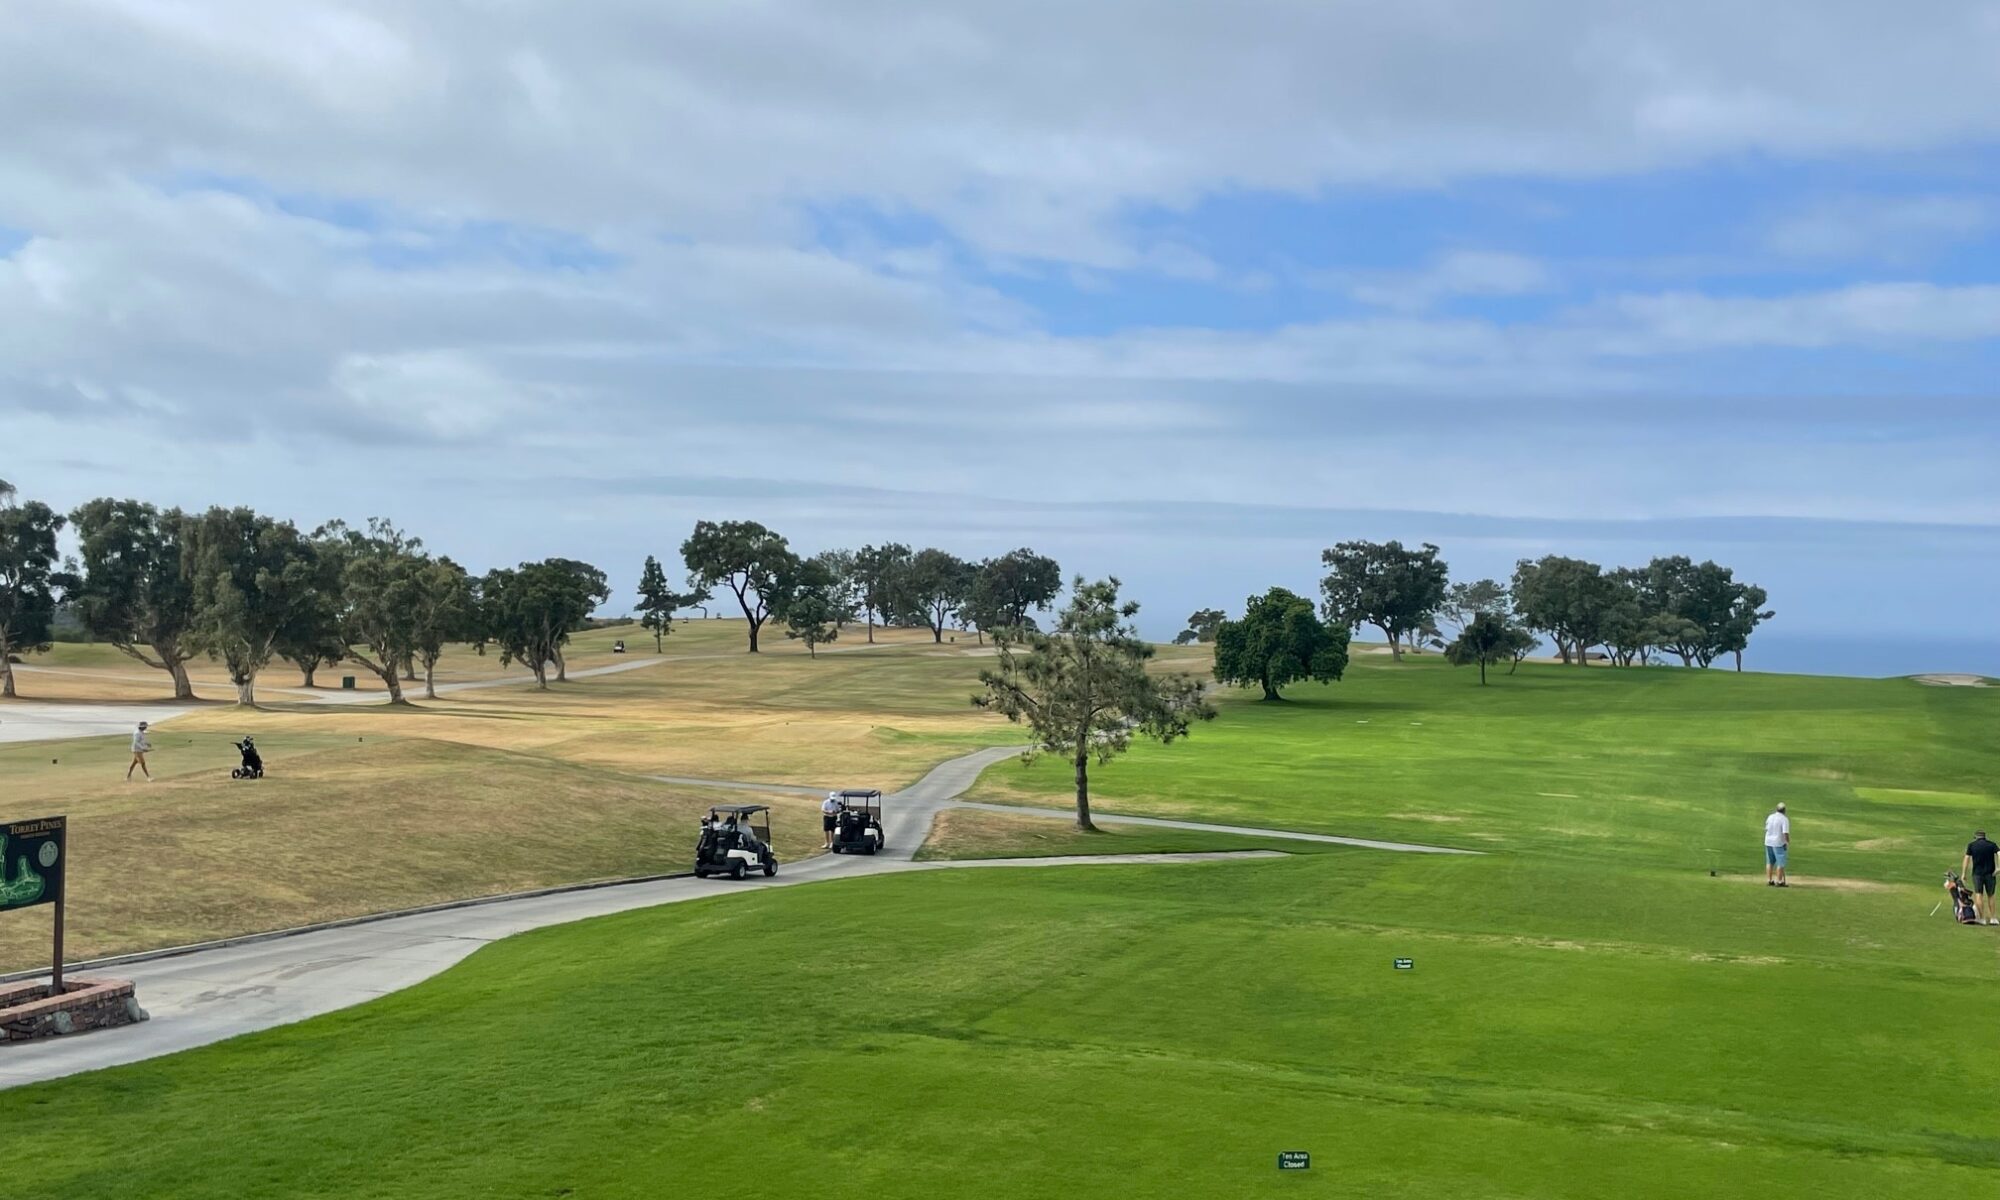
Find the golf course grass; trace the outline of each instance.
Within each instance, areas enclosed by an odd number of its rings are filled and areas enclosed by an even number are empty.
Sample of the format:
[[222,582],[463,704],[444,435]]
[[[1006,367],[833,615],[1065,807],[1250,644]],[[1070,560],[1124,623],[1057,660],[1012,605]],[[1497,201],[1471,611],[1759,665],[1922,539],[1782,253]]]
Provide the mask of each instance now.
[[[122,1194],[170,1197],[642,1197],[751,1188],[778,1196],[1235,1196],[1299,1190],[1332,1196],[1654,1198],[1794,1193],[1849,1197],[1927,1197],[2000,1183],[2000,1114],[1983,1102],[2000,934],[1928,915],[1974,824],[1994,824],[2000,691],[1716,672],[1527,667],[1488,686],[1432,660],[1357,663],[1337,686],[1293,688],[1285,705],[1224,696],[1221,716],[1170,748],[1142,744],[1092,777],[1101,809],[1470,847],[1480,856],[1417,855],[1128,827],[1087,835],[1022,815],[950,812],[925,852],[933,858],[1274,847],[1289,856],[1248,862],[927,871],[730,895],[535,932],[498,943],[430,982],[356,1009],[152,1062],[0,1093],[0,1147],[12,1195]],[[1063,764],[989,768],[979,799],[1064,804]],[[1797,887],[1762,887],[1760,818],[1780,798],[1793,807]],[[965,704],[959,680],[897,663],[907,719]],[[1277,1172],[1284,1150],[1311,1151],[1310,1172]],[[988,731],[936,728],[928,751]],[[787,711],[804,714],[823,693],[804,684]]]
[[[1388,855],[1352,850],[1249,863],[946,872],[856,880],[637,912],[509,939],[434,981],[358,1009],[155,1062],[0,1094],[0,1149],[15,1166],[10,1194],[58,1196],[106,1190],[151,1197],[656,1196],[715,1190],[718,1163],[739,1163],[765,1195],[1222,1197],[1293,1186],[1332,1196],[1566,1197],[1803,1194],[1910,1198],[1992,1183],[2000,1160],[2000,1116],[1961,1099],[1985,1073],[1987,1016],[1960,998],[1992,974],[1970,931],[1917,919],[1872,893],[1772,893],[1687,880],[1622,894],[1589,865]],[[1276,1152],[1313,1152],[1309,1179],[1280,1179]]]

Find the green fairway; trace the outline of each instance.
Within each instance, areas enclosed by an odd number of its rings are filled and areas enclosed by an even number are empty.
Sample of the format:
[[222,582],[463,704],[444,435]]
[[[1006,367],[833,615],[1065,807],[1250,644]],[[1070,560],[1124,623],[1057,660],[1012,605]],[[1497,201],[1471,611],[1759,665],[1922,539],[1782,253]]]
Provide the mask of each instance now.
[[[71,1195],[108,1188],[145,1197],[659,1196],[712,1188],[718,1159],[738,1159],[772,1195],[1245,1195],[1287,1185],[1329,1195],[1547,1197],[1735,1195],[1778,1189],[1847,1196],[1919,1196],[1992,1183],[2000,1158],[2000,1114],[1957,1102],[1984,1073],[1984,1009],[1950,1002],[1991,977],[1967,932],[1873,893],[1792,893],[1659,880],[1644,896],[1604,892],[1589,868],[1491,859],[1419,859],[1349,851],[1247,864],[956,872],[834,884],[642,912],[511,939],[430,984],[354,1011],[151,1064],[0,1094],[0,1149],[14,1165],[11,1194]],[[1288,1148],[1315,1154],[1309,1179],[1278,1179],[1273,1158]]]
[[[1530,665],[1481,689],[1474,674],[1430,657],[1398,666],[1364,661],[1331,686],[1294,685],[1283,703],[1264,703],[1239,690],[1222,693],[1222,716],[1172,747],[1140,743],[1126,756],[1092,773],[1093,802],[1102,811],[1218,820],[1526,854],[1583,858],[1611,869],[1640,867],[1761,874],[1761,821],[1776,801],[1788,802],[1794,824],[1793,866],[1801,875],[1934,886],[1981,822],[2000,826],[1994,781],[2000,778],[2000,689],[1928,687],[1914,682],[1659,669],[1626,670]],[[1027,770],[1009,762],[987,772],[970,799],[1060,805],[1069,801],[1069,766],[1046,758]]]
[[[2000,965],[2000,930],[1963,928],[1930,911],[1974,824],[1990,820],[1997,692],[1879,681],[1529,667],[1482,690],[1469,674],[1426,661],[1354,667],[1345,682],[1276,706],[1226,697],[1221,717],[1175,747],[1142,746],[1094,775],[1103,808],[1476,847],[1481,857],[1407,855],[1130,827],[1092,836],[1011,814],[948,813],[926,854],[953,857],[1279,846],[1292,856],[1258,862],[947,871],[828,883],[643,911],[509,939],[432,982],[361,1008],[152,1063],[0,1093],[0,1150],[22,1195],[648,1197],[724,1187],[730,1162],[774,1196],[1232,1196],[1284,1189],[1350,1197],[1671,1197],[1781,1193],[1921,1198],[2000,1182],[2000,1114],[1982,1102],[1989,1042],[1984,994]],[[1795,810],[1797,888],[1761,887],[1760,816],[1781,797]],[[986,797],[1062,803],[1063,765],[1002,763],[980,785]],[[1311,1172],[1279,1175],[1279,1150],[1311,1151]]]

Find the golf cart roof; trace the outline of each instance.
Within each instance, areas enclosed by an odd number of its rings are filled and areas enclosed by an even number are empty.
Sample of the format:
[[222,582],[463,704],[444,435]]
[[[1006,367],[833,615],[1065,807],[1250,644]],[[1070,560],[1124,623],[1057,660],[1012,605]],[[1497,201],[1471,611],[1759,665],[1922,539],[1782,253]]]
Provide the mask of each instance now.
[[839,793],[840,799],[879,799],[882,794],[878,789],[846,789]]
[[747,805],[719,804],[711,806],[711,812],[716,813],[740,815],[749,815],[770,810],[768,805]]

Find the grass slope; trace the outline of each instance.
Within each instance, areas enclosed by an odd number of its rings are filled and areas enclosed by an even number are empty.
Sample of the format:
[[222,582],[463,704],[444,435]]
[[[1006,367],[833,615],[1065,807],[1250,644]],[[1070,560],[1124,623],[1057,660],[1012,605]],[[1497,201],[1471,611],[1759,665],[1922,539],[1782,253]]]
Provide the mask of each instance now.
[[[94,1189],[149,1196],[656,1196],[714,1187],[736,1168],[772,1195],[1252,1196],[1277,1187],[1332,1195],[1584,1198],[1762,1194],[1921,1197],[2000,1182],[2000,1111],[1974,1101],[1989,1071],[1983,991],[2000,965],[2000,933],[1929,916],[1936,876],[1992,807],[1994,694],[1897,682],[1538,668],[1479,690],[1468,674],[1422,664],[1358,664],[1343,684],[1271,706],[1236,700],[1183,746],[1140,748],[1097,776],[1105,807],[1479,846],[1485,857],[1402,856],[1324,846],[1272,862],[945,872],[847,881],[638,912],[508,940],[420,988],[330,1017],[139,1066],[0,1094],[0,1154],[20,1195],[69,1195]],[[950,819],[935,852],[1072,852],[1083,840],[1010,817]],[[1797,809],[1799,889],[1753,887],[1760,814],[1780,797]],[[993,796],[1059,800],[1061,768],[1000,766],[984,788]],[[1280,1177],[1275,1153],[1312,1150],[1313,1172]],[[1173,830],[1088,839],[1121,850]]]
[[[726,1161],[771,1196],[1246,1196],[1282,1186],[1335,1196],[1561,1197],[1811,1194],[1904,1198],[1993,1184],[2000,1161],[2000,1117],[1946,1081],[1983,1078],[1985,1018],[1979,1005],[1939,1002],[1989,980],[1944,923],[1914,926],[1898,953],[1856,954],[1850,931],[1886,921],[1879,895],[1782,895],[1681,882],[1653,895],[1590,903],[1596,873],[1580,865],[1405,858],[1344,850],[1266,863],[959,872],[855,881],[623,915],[506,941],[433,982],[357,1010],[140,1066],[0,1094],[0,1152],[10,1163],[10,1194],[54,1196],[105,1190],[152,1197],[649,1197],[712,1189]],[[1316,1169],[1302,1181],[1276,1175],[1276,1151],[1311,1149]],[[1453,902],[1499,892],[1502,905]]]
[[[1934,885],[1939,872],[1956,862],[1975,825],[2000,826],[1993,781],[2000,778],[2000,690],[1927,687],[1904,679],[1869,680],[1668,669],[1624,670],[1528,665],[1482,689],[1473,674],[1428,658],[1398,666],[1363,658],[1338,685],[1288,688],[1286,703],[1266,704],[1236,690],[1222,694],[1222,716],[1171,747],[1139,742],[1128,755],[1093,772],[1093,805],[1107,812],[1209,819],[1544,856],[1579,857],[1610,867],[1761,874],[1761,820],[1774,803],[1788,802],[1794,821],[1793,865],[1803,875]],[[970,799],[1038,804],[1069,803],[1068,765],[1046,758],[1028,769],[1009,762],[986,772]]]

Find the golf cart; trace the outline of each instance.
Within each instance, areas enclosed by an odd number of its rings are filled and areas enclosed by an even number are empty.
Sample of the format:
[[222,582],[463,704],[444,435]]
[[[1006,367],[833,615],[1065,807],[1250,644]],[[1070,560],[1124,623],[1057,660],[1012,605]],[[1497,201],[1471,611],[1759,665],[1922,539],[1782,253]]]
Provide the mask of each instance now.
[[842,807],[837,815],[832,848],[835,853],[858,853],[872,855],[886,849],[886,839],[881,822],[881,794],[879,790],[845,790],[837,794]]
[[766,877],[776,875],[778,863],[770,844],[768,817],[769,807],[764,805],[715,805],[701,822],[701,831],[696,849],[694,872],[698,879],[714,874],[725,874],[736,880],[742,879],[749,870],[761,870]]

